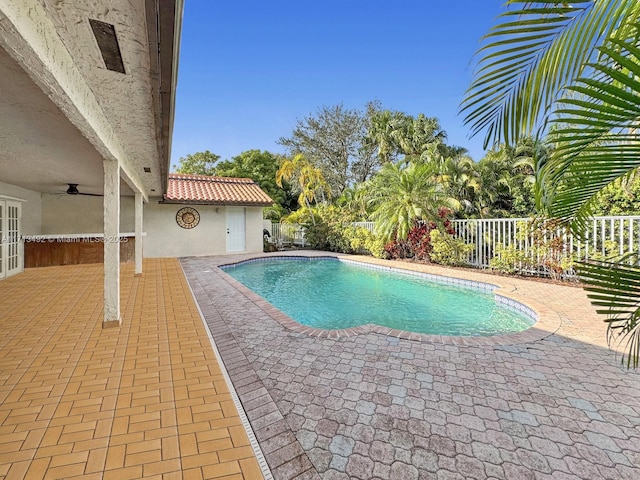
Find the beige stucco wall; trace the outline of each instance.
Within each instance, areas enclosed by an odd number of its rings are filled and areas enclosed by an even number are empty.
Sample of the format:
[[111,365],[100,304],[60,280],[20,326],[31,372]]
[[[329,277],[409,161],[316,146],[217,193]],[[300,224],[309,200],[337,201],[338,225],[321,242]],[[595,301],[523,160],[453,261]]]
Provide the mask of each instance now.
[[[91,233],[101,233],[104,229],[103,197],[82,195],[58,195],[42,194],[42,223],[41,234],[68,234]],[[133,232],[135,228],[134,207],[134,197],[121,197],[120,232]]]
[[[144,207],[144,230],[146,234],[143,251],[144,257],[170,257],[216,255],[226,254],[226,212],[224,206],[196,205],[192,206],[200,213],[200,223],[194,229],[183,229],[176,222],[176,212],[185,205],[169,204],[159,204],[158,199],[154,198]],[[262,207],[246,207],[246,252],[262,252],[263,248],[262,237]]]
[[41,206],[42,205],[40,193],[13,185],[0,182],[0,197],[3,196],[17,198],[24,201],[22,204],[22,222],[21,226],[23,235],[36,235],[41,234],[41,217],[42,213]]
[[[192,229],[183,229],[175,221],[176,212],[185,205],[165,204],[158,204],[159,198],[152,198],[149,203],[144,205],[143,230],[146,234],[143,243],[143,257],[169,257],[215,255],[226,254],[226,211],[224,206],[194,205],[200,214],[200,224]],[[23,235],[98,233],[103,232],[103,214],[102,197],[42,194],[11,185],[0,183],[0,194],[26,200],[22,208]],[[263,248],[262,237],[263,221],[261,207],[246,207],[246,253],[261,252]],[[120,232],[134,232],[134,197],[122,197]]]
[[263,252],[263,207],[246,207],[246,244],[248,253]]

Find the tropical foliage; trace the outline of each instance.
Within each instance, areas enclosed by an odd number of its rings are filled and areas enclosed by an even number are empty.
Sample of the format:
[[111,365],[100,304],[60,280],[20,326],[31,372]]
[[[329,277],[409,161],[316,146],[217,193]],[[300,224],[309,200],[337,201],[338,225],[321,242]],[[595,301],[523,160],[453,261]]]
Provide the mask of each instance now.
[[457,238],[450,232],[443,232],[436,229],[431,231],[430,235],[431,251],[429,256],[431,261],[444,265],[453,266],[464,266],[468,264],[467,260],[469,253],[471,253],[475,247],[473,244],[467,244],[463,239]]
[[197,152],[193,154],[187,154],[186,156],[179,159],[179,165],[174,167],[175,173],[206,175],[210,176],[215,175],[215,165],[221,157],[207,150],[203,152]]
[[[524,135],[542,136],[551,123],[550,138],[553,148],[548,158],[536,171],[536,198],[548,214],[569,224],[575,233],[580,234],[585,230],[585,219],[592,214],[605,190],[636,175],[640,166],[640,137],[638,133],[640,113],[640,3],[636,0],[591,0],[556,2],[532,2],[521,0],[511,0],[506,3],[511,8],[501,16],[498,24],[486,35],[476,75],[461,106],[473,133],[485,132],[485,145],[502,141],[511,145]],[[625,259],[628,265],[612,262],[577,265],[579,272],[589,284],[587,288],[592,301],[608,318],[610,340],[627,341],[626,365],[637,367],[640,353],[640,270],[636,253],[636,259]]]
[[207,150],[187,155],[179,160],[179,166],[173,168],[177,173],[227,177],[251,178],[274,200],[274,204],[265,210],[265,217],[277,220],[297,208],[297,197],[293,191],[293,187],[286,181],[276,184],[276,174],[284,158],[280,155],[274,154],[267,151],[251,150],[243,152],[229,160],[220,161],[220,156]]
[[379,161],[373,149],[362,144],[367,130],[368,118],[377,107],[370,102],[365,113],[355,109],[348,109],[341,104],[334,106],[322,106],[314,115],[310,115],[298,121],[290,137],[282,137],[277,142],[286,148],[290,156],[303,155],[309,163],[320,171],[331,189],[337,195],[354,182],[366,181],[376,170],[379,165]]
[[370,188],[370,203],[373,207],[372,220],[376,222],[377,233],[386,241],[396,238],[405,239],[409,231],[417,220],[437,218],[439,207],[452,202],[445,195],[440,185],[437,181],[437,174],[433,164],[409,163],[386,163],[379,173],[372,181]]
[[285,159],[276,173],[276,182],[278,186],[282,186],[285,181],[290,182],[294,182],[299,193],[298,202],[301,207],[305,207],[310,210],[311,218],[315,225],[315,217],[310,209],[312,204],[321,201],[325,203],[327,199],[331,197],[331,190],[320,169],[315,167],[301,154],[298,154],[290,159]]
[[214,174],[222,177],[251,178],[273,199],[281,214],[287,213],[297,208],[297,198],[291,185],[286,180],[277,185],[276,174],[285,158],[267,151],[253,150],[248,150],[228,160],[218,162],[213,170]]
[[321,205],[316,210],[316,222],[312,225],[307,225],[305,239],[310,247],[319,250],[349,253],[367,253],[380,258],[384,256],[384,243],[380,238],[364,228],[349,225],[356,218],[349,211],[332,205]]
[[640,214],[640,176],[636,174],[635,178],[622,178],[603,189],[593,200],[593,211],[595,215],[636,215]]
[[446,133],[441,127],[438,119],[434,117],[427,117],[422,113],[415,117],[402,112],[383,110],[372,112],[371,121],[364,144],[377,147],[378,156],[385,162],[394,161],[401,158],[407,161],[424,162],[432,158],[446,139]]

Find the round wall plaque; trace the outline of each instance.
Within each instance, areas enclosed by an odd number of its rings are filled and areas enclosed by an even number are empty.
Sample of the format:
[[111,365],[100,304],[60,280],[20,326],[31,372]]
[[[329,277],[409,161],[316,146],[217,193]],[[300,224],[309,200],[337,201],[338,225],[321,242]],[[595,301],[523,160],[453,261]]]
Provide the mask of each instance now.
[[200,216],[198,211],[191,207],[184,207],[179,210],[176,215],[176,221],[180,227],[187,229],[193,228],[197,226],[200,220]]

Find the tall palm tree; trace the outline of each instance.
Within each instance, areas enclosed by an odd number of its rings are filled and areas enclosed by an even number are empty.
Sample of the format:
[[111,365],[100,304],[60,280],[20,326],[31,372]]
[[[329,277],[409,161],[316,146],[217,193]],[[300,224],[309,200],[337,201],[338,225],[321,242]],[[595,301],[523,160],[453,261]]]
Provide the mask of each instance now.
[[294,181],[299,192],[298,202],[301,207],[306,207],[311,213],[311,219],[315,226],[315,218],[311,209],[311,202],[317,203],[318,201],[326,202],[327,197],[331,197],[331,191],[329,186],[320,170],[309,163],[302,154],[297,154],[293,158],[283,160],[276,174],[276,182],[278,186],[282,187],[283,181]]
[[377,233],[386,241],[396,238],[404,240],[417,219],[427,220],[436,219],[440,207],[445,206],[452,207],[452,200],[446,196],[441,186],[437,180],[437,172],[434,164],[408,163],[403,161],[395,163],[386,163],[372,181],[370,203],[374,209],[371,217],[376,223]]
[[[478,70],[461,106],[473,134],[486,131],[485,144],[503,140],[512,144],[522,135],[541,135],[551,123],[556,124],[550,133],[553,149],[547,162],[537,173],[537,198],[550,214],[567,222],[576,233],[582,233],[596,197],[606,186],[638,173],[640,160],[640,3],[636,0],[583,0],[556,2],[536,2],[509,0],[506,5],[515,8],[501,15],[499,23],[485,37],[486,42],[480,51]],[[627,340],[625,362],[637,368],[640,355],[640,270],[636,251],[635,265],[624,265],[616,262],[582,265],[579,271],[588,283],[588,294],[599,312],[607,315],[609,340]]]
[[429,161],[436,157],[436,153],[440,154],[439,147],[445,143],[446,133],[441,127],[437,117],[428,117],[421,113],[416,117],[400,112],[394,112],[386,110],[373,113],[366,142],[378,146],[378,155],[385,162],[394,160],[400,155],[404,156],[405,161],[419,161],[424,162]]

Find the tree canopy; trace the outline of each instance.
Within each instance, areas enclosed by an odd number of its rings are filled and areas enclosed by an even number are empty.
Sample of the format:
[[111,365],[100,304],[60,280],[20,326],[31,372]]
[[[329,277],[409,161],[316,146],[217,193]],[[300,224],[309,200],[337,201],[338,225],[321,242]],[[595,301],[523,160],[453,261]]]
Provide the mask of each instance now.
[[355,181],[360,182],[367,180],[376,170],[379,162],[373,149],[362,144],[367,130],[368,115],[377,107],[370,103],[367,107],[367,112],[347,108],[342,104],[320,107],[317,112],[298,121],[290,137],[283,137],[278,140],[279,144],[285,147],[291,157],[301,153],[312,165],[319,168],[334,194],[338,195]]
[[279,205],[288,211],[293,211],[296,207],[296,198],[293,192],[292,187],[286,180],[279,185],[276,181],[276,175],[281,164],[286,159],[281,155],[274,154],[267,151],[253,150],[248,150],[228,160],[220,161],[213,170],[215,175],[226,177],[230,177],[251,178]]
[[221,157],[207,150],[205,151],[192,154],[187,154],[186,156],[179,159],[179,164],[175,170],[178,173],[188,174],[209,175],[207,176],[215,175],[215,166]]
[[210,176],[250,178],[256,182],[275,202],[275,213],[278,218],[282,215],[297,209],[296,198],[289,183],[285,180],[279,185],[276,181],[276,174],[284,157],[267,151],[251,150],[243,152],[229,160],[220,161],[220,156],[208,151],[190,154],[180,159],[180,165],[175,169],[177,173],[206,175]]
[[443,154],[445,150],[440,151],[447,137],[446,133],[441,127],[439,120],[434,117],[428,117],[421,113],[414,117],[402,112],[386,110],[379,110],[372,113],[370,129],[368,130],[365,143],[376,147],[379,155],[383,161],[395,161],[400,155],[407,161],[419,161],[424,162],[434,158],[436,152]]

